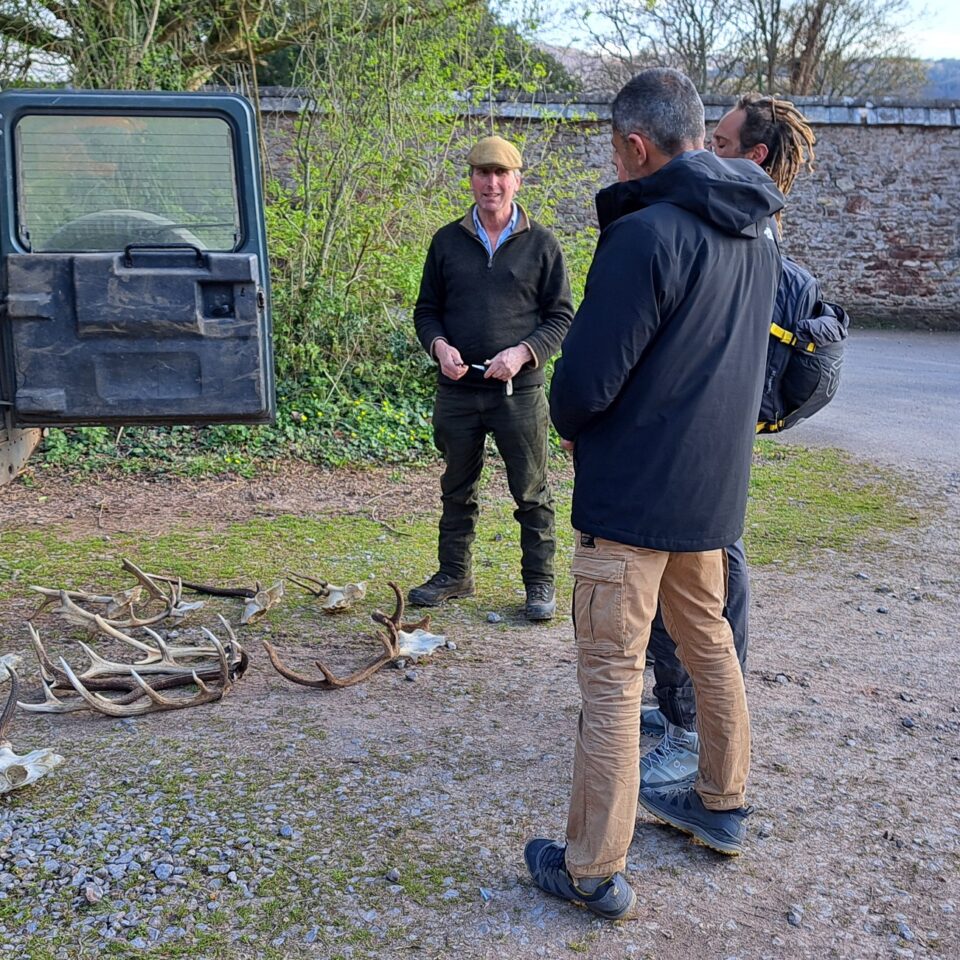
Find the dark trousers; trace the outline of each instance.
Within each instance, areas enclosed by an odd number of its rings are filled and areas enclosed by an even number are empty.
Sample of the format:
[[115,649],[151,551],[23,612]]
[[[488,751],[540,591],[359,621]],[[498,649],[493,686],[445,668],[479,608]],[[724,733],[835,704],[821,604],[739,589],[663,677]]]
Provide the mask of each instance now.
[[439,386],[433,416],[434,440],[447,465],[441,480],[442,514],[439,525],[438,561],[440,571],[459,579],[471,573],[472,547],[479,510],[478,495],[486,435],[491,433],[505,465],[509,488],[517,507],[513,514],[521,528],[522,578],[525,585],[554,581],[555,527],[553,498],[547,480],[548,407],[542,385],[516,389],[511,397],[501,388]]
[[[648,653],[653,662],[655,682],[653,691],[661,711],[671,723],[689,730],[695,729],[696,705],[693,681],[678,656],[676,645],[666,630],[659,606],[651,630]],[[726,549],[728,567],[727,602],[723,612],[732,629],[737,658],[744,673],[748,646],[749,579],[742,538]]]

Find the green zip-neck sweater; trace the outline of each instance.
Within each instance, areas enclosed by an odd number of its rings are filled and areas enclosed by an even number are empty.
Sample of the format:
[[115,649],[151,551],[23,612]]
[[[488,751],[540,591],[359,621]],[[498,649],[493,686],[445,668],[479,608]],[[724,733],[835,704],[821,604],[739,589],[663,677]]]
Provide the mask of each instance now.
[[[521,207],[515,231],[489,256],[475,229],[471,209],[463,219],[444,226],[434,235],[427,256],[414,316],[417,336],[427,352],[438,338],[443,338],[459,350],[465,364],[482,364],[503,349],[526,342],[536,358],[514,377],[515,388],[544,383],[543,364],[558,350],[573,317],[571,294],[559,244],[550,231],[531,220]],[[503,388],[501,381],[451,380],[437,370],[440,383],[471,387]]]

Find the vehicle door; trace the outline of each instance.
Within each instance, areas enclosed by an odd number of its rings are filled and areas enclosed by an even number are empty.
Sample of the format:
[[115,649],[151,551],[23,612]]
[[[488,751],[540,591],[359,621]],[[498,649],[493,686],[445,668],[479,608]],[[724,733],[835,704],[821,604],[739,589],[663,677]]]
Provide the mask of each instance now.
[[59,425],[258,423],[271,421],[275,410],[267,256],[255,119],[250,103],[236,95],[41,91],[0,92],[0,167],[3,189],[0,229],[2,313],[0,317],[0,395],[8,428]]

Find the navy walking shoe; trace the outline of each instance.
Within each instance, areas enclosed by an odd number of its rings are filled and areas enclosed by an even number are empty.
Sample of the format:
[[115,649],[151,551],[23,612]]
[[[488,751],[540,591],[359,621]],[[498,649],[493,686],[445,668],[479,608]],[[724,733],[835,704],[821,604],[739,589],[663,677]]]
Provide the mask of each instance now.
[[688,784],[669,788],[641,787],[639,794],[639,804],[656,818],[691,836],[697,841],[725,855],[736,856],[742,853],[746,830],[746,819],[753,811],[753,807],[747,806],[725,811],[716,811],[706,808],[693,786]]
[[584,907],[601,917],[610,920],[629,919],[635,914],[636,896],[623,875],[619,872],[604,878],[584,878],[578,886],[565,867],[565,845],[545,839],[532,839],[525,845],[524,858],[532,879],[539,888],[550,894]]

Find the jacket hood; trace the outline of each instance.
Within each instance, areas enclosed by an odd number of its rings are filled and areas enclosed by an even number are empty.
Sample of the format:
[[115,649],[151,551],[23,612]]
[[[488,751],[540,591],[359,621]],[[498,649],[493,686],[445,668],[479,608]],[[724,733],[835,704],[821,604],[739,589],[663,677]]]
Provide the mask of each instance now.
[[657,203],[669,203],[692,213],[728,235],[758,238],[766,227],[765,221],[784,206],[784,197],[760,166],[748,159],[721,159],[705,149],[683,152],[650,176],[611,185],[597,193],[596,204],[601,231],[622,216]]

